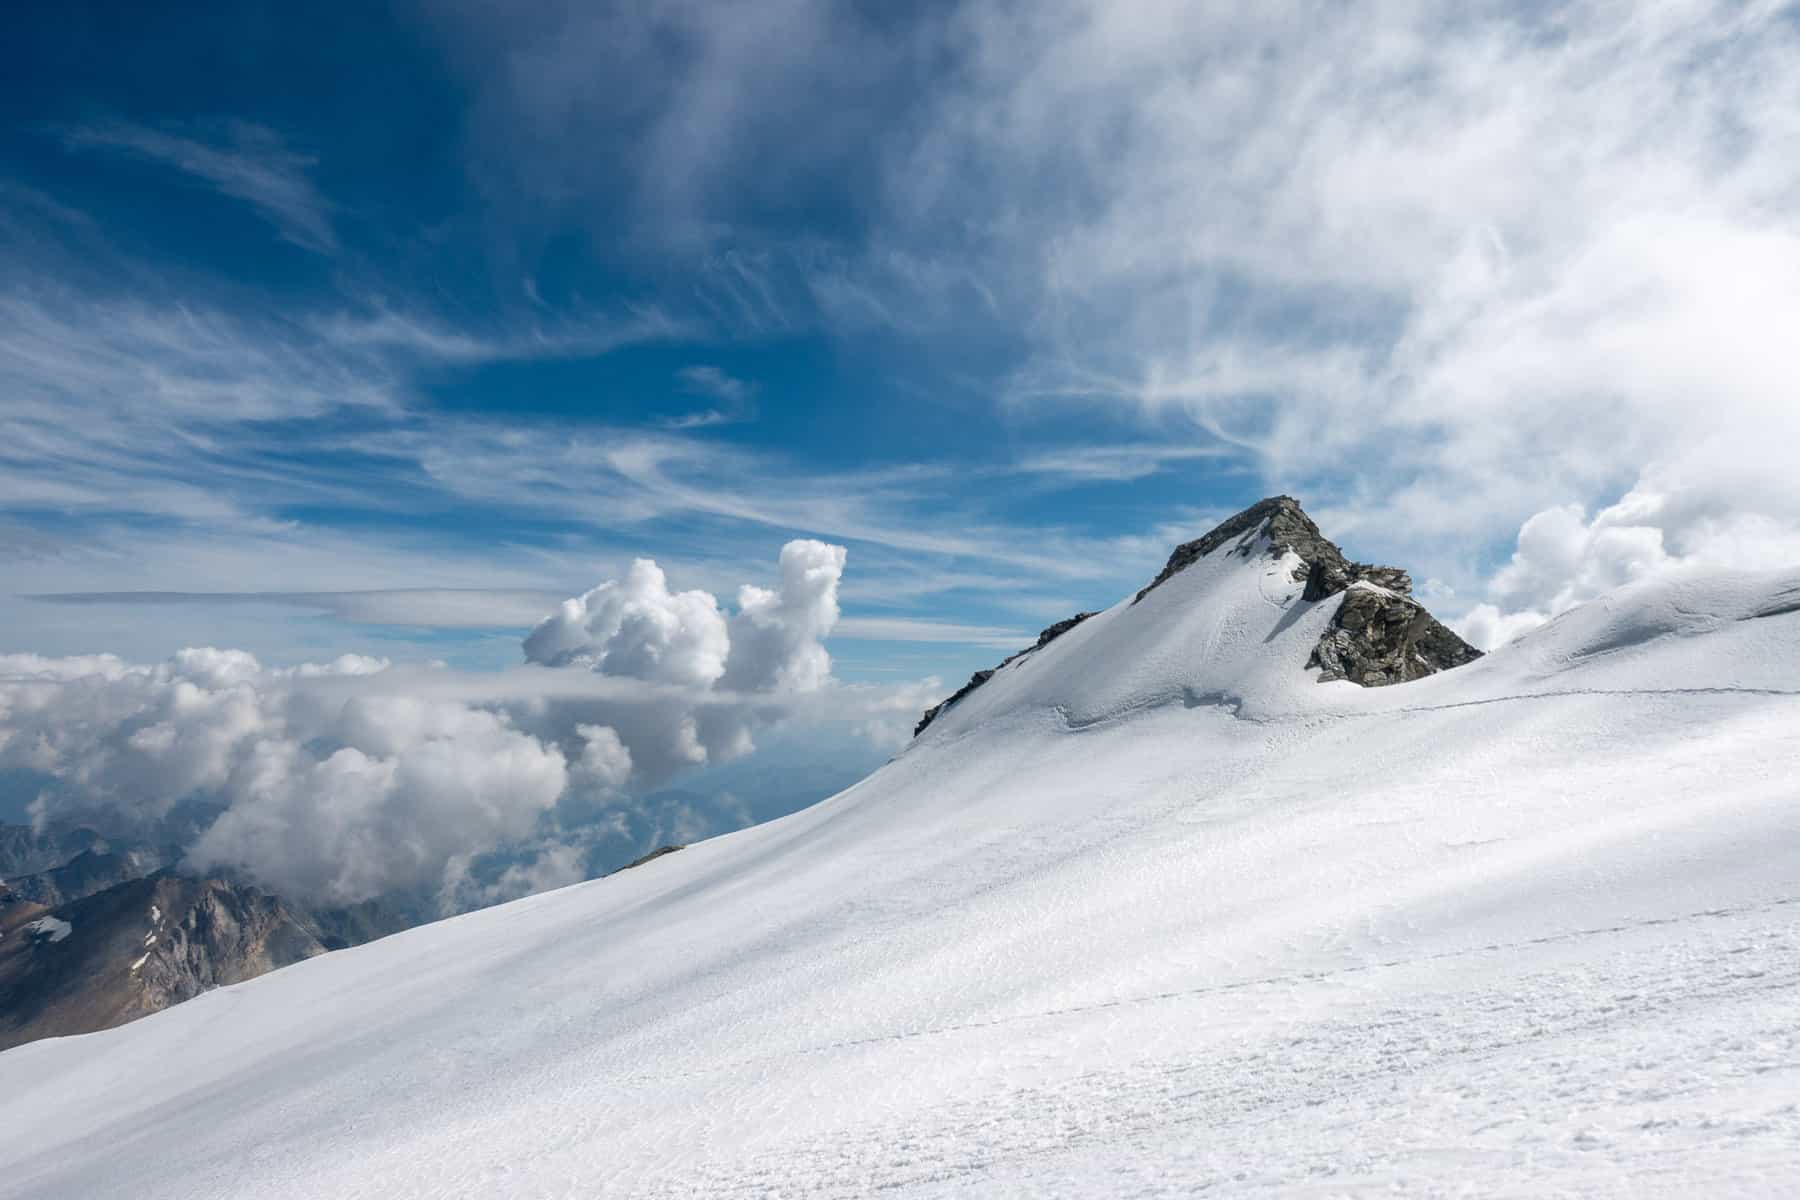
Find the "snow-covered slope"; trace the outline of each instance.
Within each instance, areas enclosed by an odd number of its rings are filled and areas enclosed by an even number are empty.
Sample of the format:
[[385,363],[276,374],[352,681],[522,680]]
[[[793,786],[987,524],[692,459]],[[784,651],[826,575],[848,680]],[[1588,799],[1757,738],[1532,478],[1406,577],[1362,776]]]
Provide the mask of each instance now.
[[1469,666],[1387,689],[1315,682],[1303,665],[1340,598],[1304,603],[1288,562],[1214,554],[1008,666],[945,713],[895,761],[852,789],[792,817],[693,846],[624,874],[418,929],[214,993],[124,1028],[0,1053],[0,1195],[16,1197],[857,1196],[888,1188],[912,1195],[1456,1194],[1779,1195],[1800,1191],[1800,571],[1692,577],[1634,588],[1584,608]]

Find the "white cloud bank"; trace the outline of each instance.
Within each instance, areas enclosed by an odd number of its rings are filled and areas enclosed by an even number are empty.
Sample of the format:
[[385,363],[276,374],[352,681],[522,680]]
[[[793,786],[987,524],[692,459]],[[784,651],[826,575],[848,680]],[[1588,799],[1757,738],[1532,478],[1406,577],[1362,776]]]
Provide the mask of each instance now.
[[1693,567],[1762,568],[1800,561],[1800,529],[1762,515],[1687,503],[1642,486],[1589,518],[1579,505],[1558,506],[1539,512],[1523,523],[1512,559],[1495,574],[1488,587],[1489,599],[1476,606],[1457,624],[1465,637],[1485,650],[1504,643],[1572,607],[1636,580]]
[[[347,655],[329,664],[272,669],[241,650],[188,649],[156,665],[133,665],[113,657],[0,656],[0,767],[21,769],[46,782],[36,808],[41,817],[100,811],[125,824],[150,828],[190,800],[220,811],[186,850],[191,867],[238,870],[280,893],[308,900],[350,904],[396,888],[456,890],[482,898],[570,875],[577,857],[557,839],[564,821],[592,823],[678,771],[746,754],[756,726],[798,715],[881,727],[911,716],[923,699],[917,688],[853,690],[834,683],[821,640],[833,629],[845,550],[819,541],[792,541],[782,549],[778,587],[744,586],[729,616],[703,591],[671,592],[661,568],[649,560],[558,608],[524,642],[531,666],[494,677],[393,667],[382,660]],[[487,884],[467,879],[471,857],[534,838],[534,857]],[[827,707],[804,700],[828,688],[840,693]]]
[[[1019,199],[978,259],[1009,310],[1027,314],[1034,349],[1013,390],[1018,403],[1107,403],[1190,420],[1206,441],[1238,449],[1274,489],[1291,489],[1332,514],[1332,531],[1384,542],[1428,574],[1442,570],[1454,547],[1507,536],[1547,504],[1601,507],[1636,487],[1673,508],[1757,513],[1787,531],[1800,530],[1800,478],[1789,461],[1800,432],[1800,343],[1790,328],[1800,307],[1800,170],[1800,23],[1791,4],[1689,0],[1537,6],[1267,4],[1244,8],[1051,0],[1027,6],[964,5],[955,20],[966,56],[955,86],[938,91],[881,236],[915,252],[996,195]],[[1046,181],[1023,196],[1015,180]]]

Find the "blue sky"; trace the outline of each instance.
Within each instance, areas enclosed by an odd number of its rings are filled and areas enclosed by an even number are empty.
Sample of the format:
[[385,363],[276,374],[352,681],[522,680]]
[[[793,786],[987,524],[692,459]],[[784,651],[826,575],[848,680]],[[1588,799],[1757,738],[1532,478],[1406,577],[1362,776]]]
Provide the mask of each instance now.
[[[949,260],[903,262],[880,249],[885,124],[908,125],[935,70],[926,46],[892,51],[868,81],[842,64],[819,68],[822,96],[761,76],[707,81],[692,45],[667,50],[672,80],[636,57],[638,39],[680,38],[685,13],[657,22],[544,13],[497,30],[481,12],[406,8],[302,25],[237,5],[175,17],[78,7],[30,16],[6,93],[4,229],[12,320],[3,364],[25,434],[6,455],[5,544],[33,594],[102,593],[75,604],[10,605],[16,650],[163,655],[214,627],[278,662],[345,647],[488,666],[516,660],[517,615],[613,575],[635,554],[656,557],[680,580],[721,591],[763,576],[783,539],[813,534],[852,548],[837,654],[842,674],[964,673],[1068,610],[1105,603],[1153,568],[1170,542],[1260,494],[1256,469],[1192,429],[1098,406],[1044,414],[1006,400],[1026,340],[972,269]],[[382,625],[294,593],[497,589],[490,629],[472,595],[384,605]],[[546,98],[541,58],[607,45]],[[856,23],[851,40],[924,41],[925,32]],[[721,126],[684,148],[684,105]],[[768,112],[705,94],[713,85],[768,104]],[[783,36],[776,15],[750,41]]]
[[1800,494],[1788,450],[1800,436],[1800,219],[1800,33],[1792,4],[1259,5],[1253,14],[1158,2],[572,4],[399,3],[297,13],[290,6],[54,4],[12,16],[0,107],[0,652],[158,662],[187,645],[247,649],[272,668],[355,653],[480,673],[512,668],[537,617],[646,557],[733,612],[739,585],[773,586],[782,545],[806,537],[848,549],[827,644],[839,684],[893,688],[896,710],[989,664],[1058,617],[1111,603],[1154,574],[1171,546],[1267,493],[1290,491],[1356,556],[1408,566],[1434,609],[1486,645],[1632,578],[1698,563],[1739,566],[1800,557]]

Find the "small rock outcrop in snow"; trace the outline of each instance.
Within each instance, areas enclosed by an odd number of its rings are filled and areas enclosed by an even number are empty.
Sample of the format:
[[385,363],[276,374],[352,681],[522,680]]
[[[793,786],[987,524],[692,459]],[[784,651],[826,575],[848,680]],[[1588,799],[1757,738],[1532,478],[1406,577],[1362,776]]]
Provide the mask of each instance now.
[[1012,654],[994,668],[976,671],[963,687],[946,699],[926,710],[915,727],[914,736],[918,736],[939,715],[976,688],[987,682],[999,669],[1024,656],[1042,648],[1096,613],[1090,612],[1080,612],[1055,623],[1041,631],[1034,645]]
[[[1161,573],[1132,599],[1133,606],[1172,577],[1209,555],[1226,552],[1246,559],[1295,555],[1294,582],[1305,582],[1301,600],[1314,604],[1343,594],[1336,613],[1306,664],[1320,671],[1319,681],[1345,680],[1367,687],[1403,682],[1475,661],[1481,653],[1435,619],[1411,594],[1411,577],[1402,569],[1354,562],[1323,534],[1294,498],[1283,495],[1261,500],[1195,540],[1176,547]],[[1045,629],[1035,645],[1006,659],[995,668],[979,671],[956,693],[924,713],[915,730],[915,738],[939,716],[1015,660],[1040,649],[1093,614],[1083,613]]]
[[1349,586],[1331,626],[1318,643],[1308,664],[1322,669],[1321,682],[1344,678],[1365,687],[1403,682],[1471,662],[1481,653],[1431,616],[1416,600],[1401,592],[1359,581]]
[[686,848],[685,844],[665,844],[616,869],[608,874],[614,874],[640,867],[663,856]]

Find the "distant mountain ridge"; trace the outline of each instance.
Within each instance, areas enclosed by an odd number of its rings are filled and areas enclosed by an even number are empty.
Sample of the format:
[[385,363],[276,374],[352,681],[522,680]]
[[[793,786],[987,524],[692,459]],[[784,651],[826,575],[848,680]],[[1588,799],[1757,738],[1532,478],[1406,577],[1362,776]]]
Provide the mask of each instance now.
[[306,920],[275,897],[249,886],[216,879],[193,879],[163,872],[127,881],[50,909],[20,898],[0,908],[0,1048],[35,1040],[108,1028],[178,1003],[217,986],[239,982],[327,951]]
[[106,854],[110,849],[111,843],[98,831],[85,827],[39,829],[28,825],[0,824],[0,881],[45,871],[60,866],[87,850]]
[[0,824],[0,847],[15,873],[0,879],[0,1049],[44,1037],[86,1033],[124,1023],[226,984],[239,982],[330,950],[361,944],[431,919],[436,913],[380,899],[349,907],[310,909],[241,881],[200,876],[180,870],[181,848],[107,837],[88,827],[42,830]]
[[0,891],[8,890],[21,899],[50,908],[81,899],[119,884],[144,877],[173,864],[181,857],[178,847],[156,848],[143,845],[129,845],[120,850],[85,849],[64,863],[32,874],[14,875],[4,879]]

